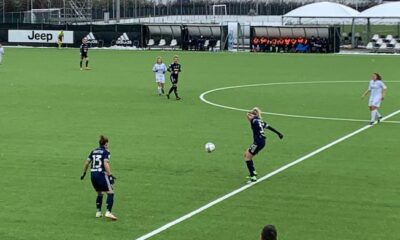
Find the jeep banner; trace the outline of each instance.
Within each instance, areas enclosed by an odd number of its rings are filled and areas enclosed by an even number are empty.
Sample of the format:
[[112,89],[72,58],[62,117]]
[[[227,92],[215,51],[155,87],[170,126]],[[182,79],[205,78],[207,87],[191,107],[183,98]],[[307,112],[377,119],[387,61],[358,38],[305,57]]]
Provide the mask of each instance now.
[[[8,30],[8,42],[17,43],[57,43],[58,35],[61,31],[41,30]],[[64,36],[63,43],[69,44],[73,44],[74,42],[73,31],[64,31]]]

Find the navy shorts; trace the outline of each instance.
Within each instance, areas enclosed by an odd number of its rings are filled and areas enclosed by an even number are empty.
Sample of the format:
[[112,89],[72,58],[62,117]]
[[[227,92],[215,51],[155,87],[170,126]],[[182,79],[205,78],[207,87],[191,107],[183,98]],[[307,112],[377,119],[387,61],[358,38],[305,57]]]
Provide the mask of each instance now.
[[265,141],[257,141],[252,144],[248,150],[252,155],[256,155],[265,147],[266,143]]
[[83,52],[82,54],[81,52],[81,59],[88,58],[88,53],[87,52]]
[[178,84],[178,75],[171,75],[170,77],[171,83],[175,85]]
[[112,186],[107,175],[103,172],[94,172],[91,174],[91,178],[92,184],[94,188],[97,192],[107,192],[112,190]]

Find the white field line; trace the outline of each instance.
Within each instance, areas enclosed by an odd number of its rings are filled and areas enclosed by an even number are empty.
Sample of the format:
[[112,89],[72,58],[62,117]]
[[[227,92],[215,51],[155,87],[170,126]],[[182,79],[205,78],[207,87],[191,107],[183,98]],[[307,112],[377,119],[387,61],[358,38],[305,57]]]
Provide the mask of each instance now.
[[[241,111],[246,112],[250,109],[245,109],[227,106],[225,105],[214,103],[206,99],[205,96],[213,92],[221,91],[229,89],[243,88],[250,87],[262,86],[283,85],[309,84],[314,84],[337,83],[365,83],[365,81],[319,81],[313,82],[291,82],[269,83],[253,84],[247,85],[243,85],[224,87],[210,90],[203,93],[200,96],[201,101],[202,101],[213,106],[233,110]],[[369,122],[369,120],[361,119],[343,118],[327,117],[315,116],[297,115],[281,113],[267,112],[263,112],[264,114],[278,116],[296,118],[312,119],[321,120],[343,121],[356,122]],[[386,123],[395,123],[399,124],[400,121],[386,121]],[[393,82],[398,83],[399,81],[385,81],[388,82]]]
[[[135,240],[145,240],[150,238],[190,218],[212,207],[217,204],[246,190],[251,187],[268,179],[279,173],[284,171],[289,168],[294,166],[319,153],[330,148],[335,145],[348,139],[368,129],[374,125],[367,125],[336,140],[308,154],[288,164],[283,166],[268,174],[262,177],[256,182],[251,183],[243,186],[215,200],[187,214],[179,218],[164,225],[159,228],[144,235]],[[384,117],[381,121],[385,121],[390,118],[400,113],[400,110],[398,110]]]

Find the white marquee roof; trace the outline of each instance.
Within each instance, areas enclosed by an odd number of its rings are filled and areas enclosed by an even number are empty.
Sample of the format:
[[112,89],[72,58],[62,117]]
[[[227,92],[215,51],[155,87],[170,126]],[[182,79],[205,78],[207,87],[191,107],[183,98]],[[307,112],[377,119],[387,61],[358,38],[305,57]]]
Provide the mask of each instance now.
[[388,18],[392,17],[396,18],[400,18],[400,1],[396,2],[393,2],[381,4],[370,8],[360,13],[357,17],[374,18]]
[[308,4],[293,10],[288,13],[284,15],[284,17],[309,18],[320,18],[318,17],[327,18],[351,18],[357,16],[359,12],[351,8],[341,4],[330,2],[318,2],[316,3]]

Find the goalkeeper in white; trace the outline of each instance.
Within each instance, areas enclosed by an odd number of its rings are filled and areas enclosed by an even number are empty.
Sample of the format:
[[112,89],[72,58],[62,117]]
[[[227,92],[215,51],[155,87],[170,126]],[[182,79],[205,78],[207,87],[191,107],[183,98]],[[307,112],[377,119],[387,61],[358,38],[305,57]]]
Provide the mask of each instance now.
[[4,49],[0,43],[0,64],[1,64],[3,59],[4,53]]
[[378,108],[379,108],[381,103],[384,99],[386,94],[387,88],[385,84],[383,82],[381,77],[378,73],[374,73],[372,77],[372,79],[369,84],[369,88],[363,93],[362,98],[363,98],[369,94],[370,94],[369,103],[369,108],[371,112],[371,116],[370,125],[374,124],[377,119],[378,123],[379,123],[382,117],[382,115],[378,112]]
[[153,67],[152,71],[155,72],[155,75],[157,86],[158,95],[160,96],[163,94],[164,94],[165,74],[167,70],[166,66],[163,62],[161,57],[158,57],[157,56],[155,65]]

